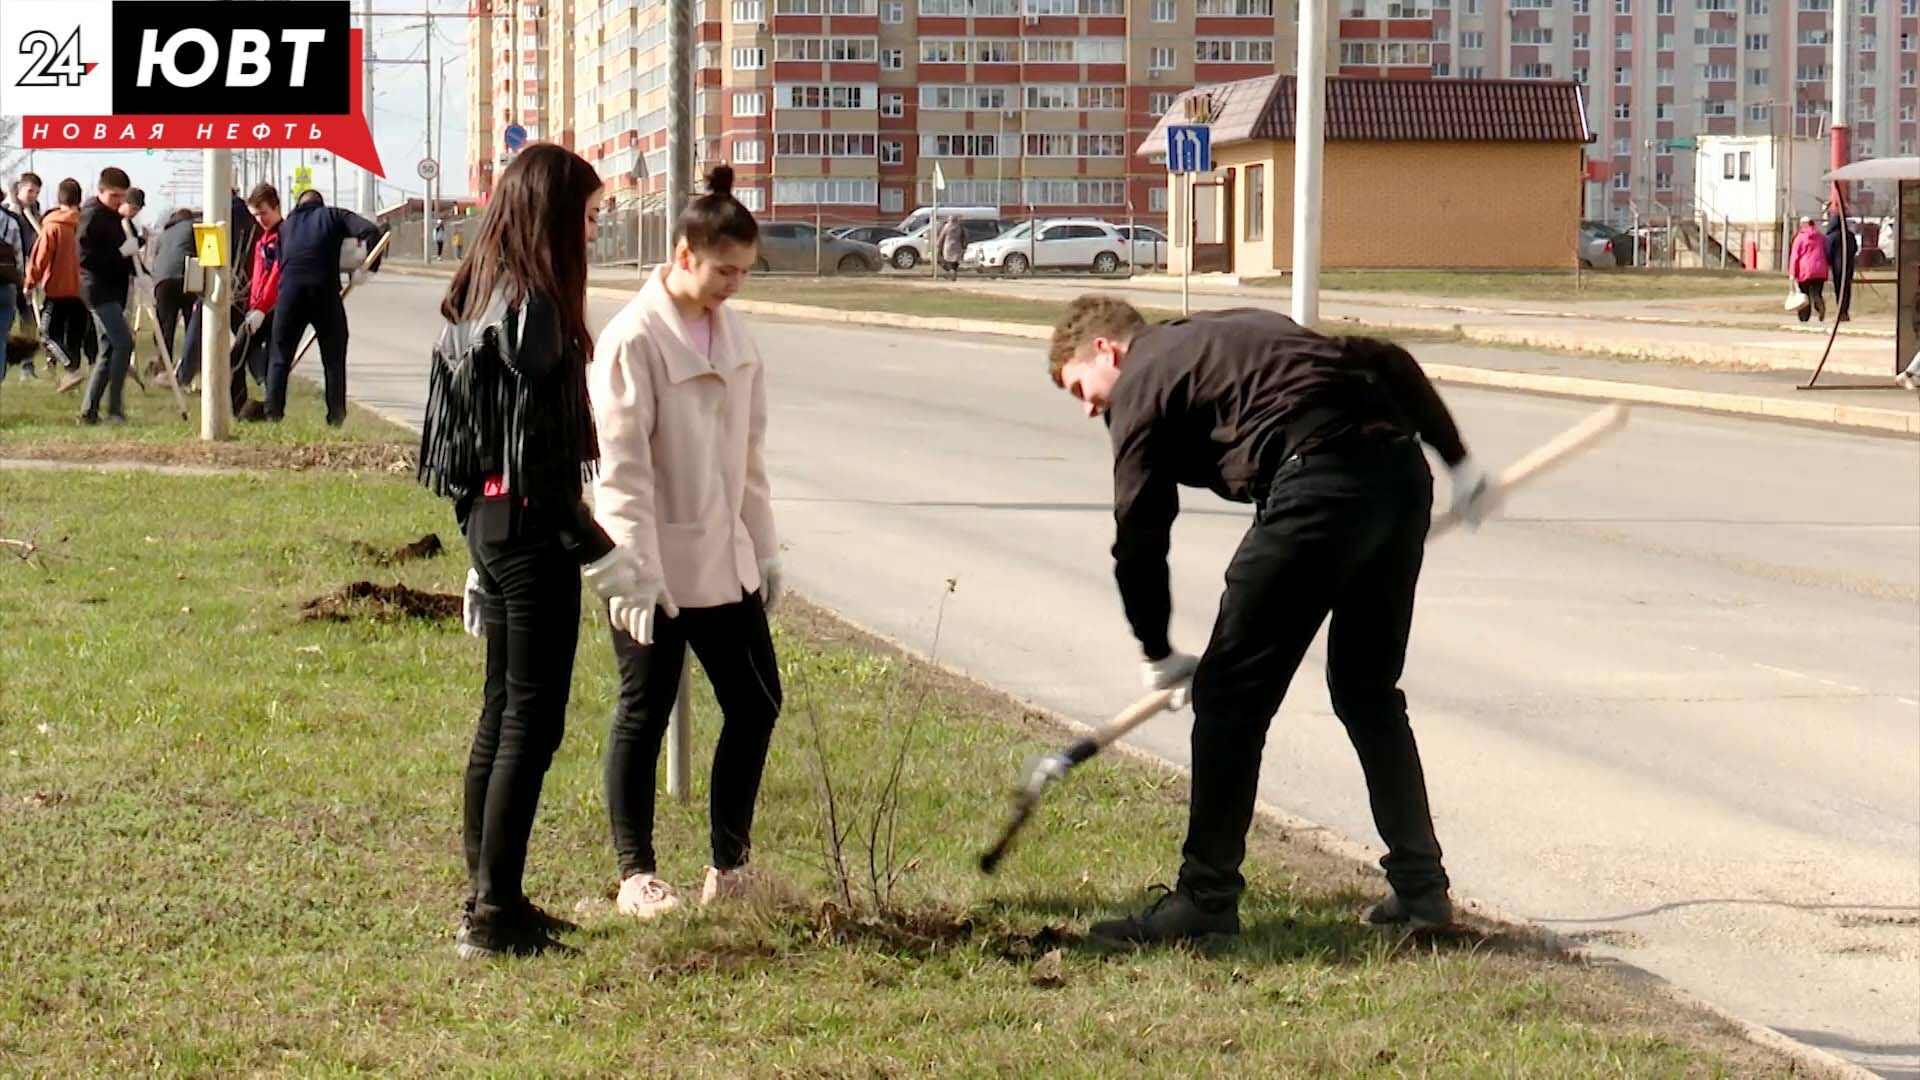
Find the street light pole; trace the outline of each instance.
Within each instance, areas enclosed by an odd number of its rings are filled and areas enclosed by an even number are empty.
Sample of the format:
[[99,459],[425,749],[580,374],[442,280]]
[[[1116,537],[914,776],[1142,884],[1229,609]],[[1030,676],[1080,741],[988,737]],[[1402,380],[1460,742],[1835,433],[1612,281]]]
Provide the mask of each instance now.
[[[1294,209],[1292,267],[1291,316],[1298,325],[1311,328],[1317,321],[1322,219],[1322,190],[1326,80],[1326,8],[1329,0],[1300,0],[1296,95]],[[1190,242],[1187,257],[1190,262],[1194,253]]]

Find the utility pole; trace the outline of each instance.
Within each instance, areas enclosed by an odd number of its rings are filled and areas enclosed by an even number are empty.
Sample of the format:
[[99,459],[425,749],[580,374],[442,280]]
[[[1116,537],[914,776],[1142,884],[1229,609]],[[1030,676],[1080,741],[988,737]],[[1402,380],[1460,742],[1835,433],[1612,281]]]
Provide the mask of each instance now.
[[1296,93],[1294,207],[1290,315],[1297,324],[1310,328],[1317,322],[1322,230],[1322,189],[1326,82],[1326,10],[1329,0],[1300,0]]
[[[425,61],[424,72],[427,84],[425,96],[425,120],[423,138],[426,160],[436,163],[434,136],[433,82],[436,72],[433,62],[432,44],[434,35],[433,16],[429,10],[425,20]],[[434,255],[432,232],[437,210],[434,197],[436,177],[424,177],[422,233],[423,249],[423,261],[432,264]]]
[[668,137],[668,165],[666,181],[666,220],[668,224],[668,251],[672,252],[672,231],[692,192],[692,145],[693,127],[690,109],[692,56],[693,46],[691,23],[692,0],[667,0],[669,6]]
[[[361,59],[363,107],[370,134],[373,130],[375,110],[374,103],[374,23],[373,0],[362,0],[362,30],[364,54]],[[375,177],[372,171],[362,166],[359,192],[357,201],[361,215],[373,221],[377,213]]]
[[[201,348],[201,440],[208,441],[224,440],[230,436],[231,407],[229,399],[231,328],[228,311],[232,299],[226,294],[233,280],[233,267],[206,270],[203,297]],[[224,149],[205,151],[202,189],[204,224],[218,227],[226,250],[221,253],[224,260],[232,257],[231,232],[233,227],[229,190],[232,179],[232,151]]]
[[[1853,59],[1851,46],[1854,12],[1852,0],[1833,0],[1832,10],[1831,107],[1830,135],[1831,167],[1837,170],[1851,162],[1850,132],[1852,103],[1850,66]],[[1844,202],[1846,184],[1837,180],[1832,183],[1832,197]]]

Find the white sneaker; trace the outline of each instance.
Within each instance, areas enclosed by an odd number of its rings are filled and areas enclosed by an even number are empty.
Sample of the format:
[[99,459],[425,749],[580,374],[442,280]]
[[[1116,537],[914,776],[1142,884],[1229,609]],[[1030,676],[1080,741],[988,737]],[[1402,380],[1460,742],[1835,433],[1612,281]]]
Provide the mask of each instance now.
[[756,898],[763,894],[767,883],[751,866],[744,865],[725,871],[708,866],[699,904],[704,907],[719,901],[730,901]]
[[650,873],[637,873],[622,880],[616,904],[618,913],[642,920],[651,920],[676,909],[682,902],[670,884]]

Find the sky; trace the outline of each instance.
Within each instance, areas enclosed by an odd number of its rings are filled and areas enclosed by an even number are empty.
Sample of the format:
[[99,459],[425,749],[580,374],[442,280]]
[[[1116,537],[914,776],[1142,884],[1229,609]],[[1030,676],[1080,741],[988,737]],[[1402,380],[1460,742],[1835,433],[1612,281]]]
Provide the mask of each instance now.
[[[424,192],[415,170],[425,148],[427,72],[423,64],[379,64],[375,68],[374,134],[388,177],[380,184],[379,204],[388,205]],[[174,204],[167,191],[176,175],[191,171],[195,180],[182,205],[198,206],[200,153],[105,151],[35,151],[32,168],[51,186],[66,176],[77,178],[90,196],[99,170],[114,164],[126,170],[135,185],[148,191],[148,217],[163,217]],[[435,19],[433,54],[436,84],[444,70],[444,94],[436,93],[434,108],[443,196],[454,197],[466,194],[465,82],[466,18]],[[421,18],[379,17],[380,13],[465,13],[466,0],[375,0],[374,56],[382,60],[423,59],[425,39]],[[353,208],[360,170],[344,161],[339,166],[340,204]],[[315,186],[332,197],[331,165],[315,165]],[[280,187],[287,187],[299,153],[283,153]],[[11,174],[27,167],[22,162],[7,170]],[[17,136],[4,149],[18,150]],[[439,116],[442,100],[447,116]]]

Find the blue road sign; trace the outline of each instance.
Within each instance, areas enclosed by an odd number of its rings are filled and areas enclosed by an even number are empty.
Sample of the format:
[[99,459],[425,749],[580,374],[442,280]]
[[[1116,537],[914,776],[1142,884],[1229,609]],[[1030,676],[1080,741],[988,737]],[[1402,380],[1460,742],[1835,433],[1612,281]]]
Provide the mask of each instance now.
[[510,151],[518,151],[527,143],[528,134],[525,128],[518,124],[509,124],[504,130],[503,134],[505,147]]
[[1204,125],[1171,125],[1167,133],[1167,163],[1170,173],[1211,172],[1210,129]]

